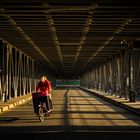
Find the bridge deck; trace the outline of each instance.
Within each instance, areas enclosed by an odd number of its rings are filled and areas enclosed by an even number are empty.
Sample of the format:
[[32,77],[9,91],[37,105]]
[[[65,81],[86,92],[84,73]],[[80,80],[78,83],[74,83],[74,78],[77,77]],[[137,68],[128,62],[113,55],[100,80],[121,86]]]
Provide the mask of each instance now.
[[[55,89],[52,93],[54,110],[52,116],[46,118],[44,122],[40,123],[37,117],[33,111],[32,101],[30,95],[27,95],[28,99],[24,102],[22,101],[26,99],[19,98],[21,99],[17,101],[22,104],[3,112],[1,112],[0,117],[0,123],[1,121],[0,130],[1,133],[8,133],[12,134],[17,133],[41,133],[56,132],[54,133],[61,132],[97,132],[95,133],[102,132],[110,132],[114,133],[115,132],[134,133],[138,133],[140,130],[140,117],[124,109],[109,102],[98,97],[91,93],[78,89],[68,88],[63,89]],[[8,105],[8,102],[4,103]],[[113,100],[113,96],[112,98],[109,99]],[[133,103],[133,107],[134,105],[136,103]],[[5,104],[3,103],[1,106]]]

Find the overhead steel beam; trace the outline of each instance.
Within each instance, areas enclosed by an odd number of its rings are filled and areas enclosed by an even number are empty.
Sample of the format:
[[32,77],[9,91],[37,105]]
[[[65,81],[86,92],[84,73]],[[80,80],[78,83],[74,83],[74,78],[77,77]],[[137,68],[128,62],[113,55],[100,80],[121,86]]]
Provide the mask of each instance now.
[[43,56],[44,59],[48,62],[55,72],[56,72],[55,68],[48,58],[47,57],[39,48],[32,40],[23,30],[22,28],[18,26],[15,20],[13,19],[8,15],[6,13],[5,9],[1,8],[0,7],[0,11],[5,18],[6,18],[16,31],[18,31],[27,42],[29,42],[30,45],[36,50],[37,50],[40,55]]
[[[46,15],[49,27],[51,33],[54,43],[55,46],[60,60],[62,66],[62,70],[64,70],[63,59],[60,46],[59,44],[59,40],[57,35],[55,25],[52,17],[48,14],[49,12],[48,11],[44,11]],[[49,5],[45,2],[43,2],[43,5],[49,8]]]
[[131,22],[132,22],[132,17],[128,18],[124,21],[122,23],[120,26],[121,27],[119,27],[114,31],[114,35],[107,38],[107,40],[103,42],[103,44],[99,47],[101,48],[97,48],[99,49],[94,53],[92,55],[84,65],[80,68],[79,72],[81,72],[87,65],[89,63],[94,59],[94,57],[98,55],[98,53],[102,51],[110,42],[111,41],[115,38],[115,35],[119,34],[126,26],[127,25]]
[[89,15],[85,23],[85,24],[82,35],[80,39],[80,43],[79,41],[80,44],[78,48],[75,56],[74,61],[72,68],[73,70],[75,66],[78,58],[81,50],[86,39],[86,36],[90,28],[90,27],[92,20],[92,15]]

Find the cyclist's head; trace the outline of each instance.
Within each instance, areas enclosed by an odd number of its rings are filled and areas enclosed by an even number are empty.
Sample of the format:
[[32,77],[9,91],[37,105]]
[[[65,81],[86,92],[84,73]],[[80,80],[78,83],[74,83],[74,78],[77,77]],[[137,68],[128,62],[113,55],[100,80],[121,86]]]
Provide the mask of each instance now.
[[41,81],[43,81],[47,80],[46,76],[42,76],[41,79]]

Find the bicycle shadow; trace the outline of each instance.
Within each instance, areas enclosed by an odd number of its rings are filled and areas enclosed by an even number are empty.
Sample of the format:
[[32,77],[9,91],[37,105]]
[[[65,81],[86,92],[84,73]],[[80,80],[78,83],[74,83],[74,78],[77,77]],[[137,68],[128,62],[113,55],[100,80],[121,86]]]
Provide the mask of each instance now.
[[0,123],[5,122],[13,122],[19,120],[19,118],[15,117],[0,117]]

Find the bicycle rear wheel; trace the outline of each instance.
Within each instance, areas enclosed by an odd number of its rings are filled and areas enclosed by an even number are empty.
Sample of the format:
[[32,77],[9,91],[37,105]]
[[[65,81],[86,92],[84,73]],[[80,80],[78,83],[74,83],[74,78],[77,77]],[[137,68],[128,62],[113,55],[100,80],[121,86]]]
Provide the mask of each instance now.
[[45,118],[44,115],[44,113],[42,105],[39,105],[38,113],[38,117],[41,123],[42,122],[43,122]]

